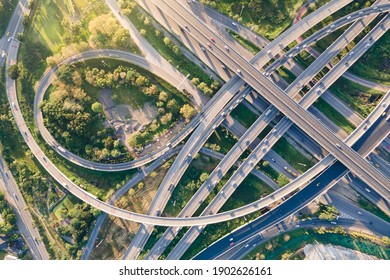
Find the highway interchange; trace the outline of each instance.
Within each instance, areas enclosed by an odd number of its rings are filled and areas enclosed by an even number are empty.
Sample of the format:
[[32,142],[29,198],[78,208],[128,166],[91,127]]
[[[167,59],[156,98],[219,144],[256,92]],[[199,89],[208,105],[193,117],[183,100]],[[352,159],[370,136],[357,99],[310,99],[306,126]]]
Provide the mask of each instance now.
[[[150,208],[146,215],[129,212],[98,200],[75,185],[47,159],[29,131],[18,106],[14,81],[7,78],[6,82],[8,96],[16,123],[27,144],[38,160],[56,180],[72,193],[84,201],[109,214],[142,223],[141,228],[124,258],[135,258],[145,244],[153,225],[178,226],[195,226],[200,232],[204,225],[224,221],[250,213],[271,204],[297,188],[304,188],[279,206],[260,218],[261,222],[257,222],[257,228],[265,228],[269,218],[274,223],[294,213],[329,188],[350,170],[371,187],[386,201],[389,197],[389,179],[364,159],[375,148],[380,144],[390,131],[386,121],[382,115],[387,109],[388,93],[370,116],[344,142],[332,133],[320,122],[305,110],[364,53],[367,49],[387,31],[389,23],[388,15],[355,47],[353,55],[345,57],[316,85],[297,103],[286,95],[293,96],[321,70],[334,57],[334,52],[342,49],[361,32],[365,25],[370,23],[379,12],[387,12],[390,4],[375,3],[379,8],[367,8],[362,12],[356,12],[333,23],[335,29],[355,21],[344,34],[344,38],[338,40],[308,68],[284,92],[238,54],[233,47],[217,36],[199,20],[191,15],[184,5],[174,1],[151,1],[167,14],[172,24],[179,24],[182,30],[190,29],[183,38],[183,42],[191,46],[196,41],[205,47],[213,37],[211,55],[216,57],[237,74],[226,83],[213,99],[206,104],[199,115],[195,117],[189,125],[171,140],[173,148],[177,145],[192,132],[190,137],[179,153],[170,170],[164,179]],[[285,187],[251,205],[223,213],[215,214],[238,185],[292,124],[297,125],[331,154],[314,167],[321,166],[318,171],[305,173]],[[244,134],[203,185],[187,205],[191,210],[184,208],[179,218],[161,217],[153,216],[164,208],[169,199],[169,188],[175,187],[194,156],[201,148],[216,127],[223,123],[228,114],[252,91],[247,87],[243,89],[245,82],[276,107],[269,107]],[[204,211],[209,216],[191,217],[199,205],[196,201],[203,200],[215,185],[220,175],[225,173],[237,160],[243,151],[274,118],[279,111],[286,115],[264,140],[257,145],[247,160],[242,163],[224,188],[218,205]],[[351,1],[331,1],[326,8],[315,11],[316,17],[310,15],[269,44],[253,59],[253,64],[260,69],[279,51],[329,14],[349,3]],[[168,147],[163,147],[149,155],[131,162],[111,165],[92,163],[66,151],[60,154],[66,158],[87,168],[108,171],[119,171],[142,166],[155,160],[165,160],[173,154],[173,149]],[[62,63],[74,63],[81,60],[99,57],[116,57],[143,66],[147,64],[139,57],[113,50],[102,50],[89,52],[68,58]],[[34,108],[40,103],[46,90],[55,74],[56,68],[46,73],[39,86]],[[44,127],[40,112],[34,110],[34,116],[43,137],[59,153],[58,144]],[[295,55],[296,51],[326,35],[330,27],[326,27],[298,45],[285,55]],[[7,51],[7,67],[15,63],[19,44],[18,40],[10,40],[8,47],[2,48]],[[329,183],[325,180],[315,192],[313,185],[317,184],[326,172],[330,172]],[[278,59],[265,71],[272,71],[284,59]],[[272,211],[285,211],[278,219],[271,215]],[[292,207],[293,201],[303,197],[307,200]],[[377,129],[384,129],[387,134],[374,135]],[[330,165],[334,168],[329,168],[316,179],[311,180]],[[159,73],[159,67],[152,65],[151,71]],[[183,248],[177,255],[172,255],[173,260],[185,252]],[[364,143],[352,150],[354,143]],[[116,17],[122,17],[115,9]],[[15,23],[20,29],[20,20]],[[160,71],[160,76],[169,75]],[[167,80],[175,80],[169,76]]]

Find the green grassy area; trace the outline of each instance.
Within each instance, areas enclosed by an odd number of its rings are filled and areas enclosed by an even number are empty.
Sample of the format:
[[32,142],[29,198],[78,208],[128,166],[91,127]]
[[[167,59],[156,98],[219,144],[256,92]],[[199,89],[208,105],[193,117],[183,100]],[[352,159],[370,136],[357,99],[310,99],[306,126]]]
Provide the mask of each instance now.
[[250,260],[259,259],[275,260],[286,259],[295,259],[297,251],[302,248],[307,244],[319,243],[336,245],[355,250],[384,259],[389,259],[390,255],[390,250],[389,246],[373,242],[369,237],[365,237],[353,234],[339,234],[332,230],[325,230],[325,233],[319,233],[311,229],[300,229],[282,234],[262,244],[247,255],[244,259],[252,259]]
[[390,33],[386,32],[373,46],[351,67],[351,72],[352,72],[362,77],[372,80],[376,82],[382,83],[390,85],[390,69],[389,65],[390,63],[389,59],[390,55]]
[[215,144],[219,146],[220,148],[219,152],[226,154],[227,154],[237,141],[236,140],[228,130],[221,126],[219,126],[210,137],[207,141],[208,144]]
[[80,200],[76,198],[77,197],[70,195],[68,195],[52,210],[53,213],[60,222],[62,220],[61,211],[63,211],[65,208],[68,212],[69,211],[73,209],[75,204],[80,203]]
[[366,118],[376,106],[379,102],[383,94],[383,93],[371,88],[367,88],[361,85],[348,80],[342,77],[341,77],[329,88],[333,93],[348,105],[352,107],[352,109],[359,113],[362,117]]
[[[283,137],[282,136],[275,144],[273,148],[276,153],[278,154],[297,170],[302,173],[306,172],[306,171],[314,165],[314,163],[305,157]],[[300,163],[302,164],[297,164]]]
[[227,201],[221,209],[220,212],[222,212],[240,207],[253,202],[273,192],[274,190],[255,176],[250,173],[244,180],[233,194]]
[[384,220],[390,223],[390,217],[380,209],[374,205],[374,204],[367,200],[361,197],[360,197],[358,202],[360,207],[370,212]]
[[7,254],[7,252],[5,251],[0,250],[0,260],[4,260],[4,259]]
[[227,32],[234,38],[242,45],[247,49],[254,54],[256,54],[262,50],[256,45],[249,40],[244,38],[235,32],[229,29],[227,29]]
[[248,128],[256,121],[257,117],[253,112],[244,105],[241,102],[231,113],[230,115],[235,119],[239,121],[241,124],[247,128]]
[[293,73],[283,66],[282,66],[276,70],[277,74],[287,82],[290,84],[293,83],[296,78],[296,77]]
[[247,26],[251,28],[256,32],[270,39],[274,39],[287,28],[291,25],[292,21],[298,10],[304,2],[303,0],[298,0],[284,1],[280,0],[272,1],[230,0],[216,0],[212,1],[206,0],[199,1],[206,4],[224,14],[229,16]]
[[18,0],[3,0],[5,1],[0,1],[0,38],[4,35],[8,36],[7,37],[12,35],[13,34],[6,35],[5,32],[8,25],[10,18],[11,20],[12,15],[17,3],[18,3]]
[[325,101],[321,98],[319,98],[314,104],[315,107],[325,115],[333,122],[349,134],[353,132],[355,130],[356,126],[355,126],[350,122],[340,113]]

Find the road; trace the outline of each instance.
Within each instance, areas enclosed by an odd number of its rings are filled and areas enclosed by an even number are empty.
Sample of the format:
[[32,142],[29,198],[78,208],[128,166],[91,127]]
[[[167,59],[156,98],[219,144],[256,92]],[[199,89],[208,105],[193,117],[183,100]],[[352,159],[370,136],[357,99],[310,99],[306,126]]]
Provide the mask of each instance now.
[[40,260],[49,260],[49,255],[40,236],[39,232],[35,226],[32,226],[34,222],[30,213],[27,205],[10,170],[7,167],[3,159],[0,156],[0,187],[4,192],[6,196],[7,201],[11,204],[14,211],[18,218],[17,222],[17,226],[25,241],[26,241],[31,253],[33,259]]
[[[280,89],[259,72],[254,66],[244,59],[232,49],[228,52],[225,49],[226,43],[216,36],[213,43],[214,47],[213,52],[217,56],[231,69],[236,69],[241,77],[254,89],[259,92],[280,111],[322,146],[326,149],[348,168],[368,184],[385,193],[389,191],[386,187],[390,185],[389,179],[384,176],[374,168],[370,164],[333,134],[315,118],[290,98]],[[164,11],[169,13],[171,18],[184,28],[185,24],[191,27],[190,35],[204,45],[211,41],[209,38],[213,38],[214,33],[207,28],[204,24],[195,18],[185,9],[175,1],[169,2],[161,1],[156,4]]]
[[[276,208],[271,210],[257,219],[241,228],[217,241],[195,257],[195,259],[213,259],[231,248],[227,242],[232,237],[236,240],[237,244],[250,239],[258,232],[284,220],[286,218],[300,210],[310,202],[323,193],[324,193],[339,181],[339,179],[346,175],[349,171],[339,162],[335,162],[332,166],[325,170],[322,174],[312,181],[303,189],[285,201]],[[361,140],[371,143],[373,145],[368,149],[360,149],[358,152],[365,156],[369,154],[381,141],[383,139],[378,139],[377,131],[379,131],[385,126],[390,127],[389,123],[382,115],[372,126],[370,129],[366,130]]]
[[[163,207],[168,200],[167,195],[169,196],[169,189],[172,184],[176,185],[179,179],[184,172],[188,160],[192,160],[187,155],[194,154],[199,150],[203,143],[200,141],[200,137],[204,136],[204,129],[218,123],[214,122],[211,124],[203,122],[203,126],[201,125],[196,129],[176,159],[172,167],[168,172],[159,188],[159,192],[156,196],[155,202],[150,209],[150,213],[154,213]],[[348,1],[334,1],[322,7],[299,23],[293,26],[267,46],[259,54],[254,57],[253,61],[261,68],[271,57],[270,53],[282,51],[284,46],[290,43],[298,36],[305,32],[321,20],[341,8],[343,4],[347,4]],[[139,254],[139,250],[146,242],[153,228],[151,225],[143,225],[135,237],[124,257],[128,259],[134,258]],[[226,103],[232,97],[225,94],[224,98],[225,102],[220,106],[221,102],[215,104],[213,108],[215,109],[212,118],[214,119]],[[221,90],[231,87],[234,93],[237,89],[237,84],[239,79],[235,76],[228,82],[224,86]],[[150,2],[140,1],[144,8],[148,9]],[[202,49],[197,51],[202,53]],[[158,15],[155,16],[158,20]]]
[[[262,141],[256,148],[253,155],[250,155],[247,159],[230,178],[220,192],[202,213],[204,215],[210,212],[215,213],[219,211],[223,204],[240,184],[250,171],[265,154],[270,147],[282,136],[293,123],[286,118],[285,118],[274,128],[277,132],[278,136],[272,131],[264,138],[268,141]],[[333,68],[321,81],[321,86],[325,89],[331,85],[346,69],[345,65],[342,61],[338,67]],[[174,254],[174,258],[178,258],[179,255],[184,253],[185,248],[184,244],[190,245],[192,240],[194,240],[200,233],[202,229],[192,227],[187,232],[177,246],[181,246],[181,251]],[[305,108],[313,103],[318,97],[317,88],[315,87],[301,100],[304,107]],[[371,32],[366,37],[371,38],[371,36],[377,40],[380,36],[376,37],[375,34],[377,30],[382,36],[384,34],[379,26]],[[364,40],[359,44],[357,45],[355,51],[363,51],[358,55],[362,55],[366,49],[365,46],[366,42]],[[328,77],[332,78],[330,82],[329,81]],[[305,102],[310,99],[310,102]]]

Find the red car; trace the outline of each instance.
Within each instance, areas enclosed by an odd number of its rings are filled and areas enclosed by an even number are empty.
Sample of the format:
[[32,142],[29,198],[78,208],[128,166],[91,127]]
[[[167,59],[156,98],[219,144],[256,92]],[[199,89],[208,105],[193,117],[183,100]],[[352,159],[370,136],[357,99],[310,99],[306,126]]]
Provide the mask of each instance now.
[[210,37],[210,39],[214,44],[216,42],[214,38],[212,37]]

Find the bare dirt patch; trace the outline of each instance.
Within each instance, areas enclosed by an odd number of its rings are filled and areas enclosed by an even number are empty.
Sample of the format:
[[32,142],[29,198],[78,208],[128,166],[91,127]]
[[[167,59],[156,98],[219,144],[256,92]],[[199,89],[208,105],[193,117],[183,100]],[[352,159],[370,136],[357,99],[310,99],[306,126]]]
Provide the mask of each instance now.
[[305,259],[312,260],[376,260],[377,258],[354,250],[345,248],[340,246],[336,246],[320,244],[307,244],[303,250],[305,255]]

